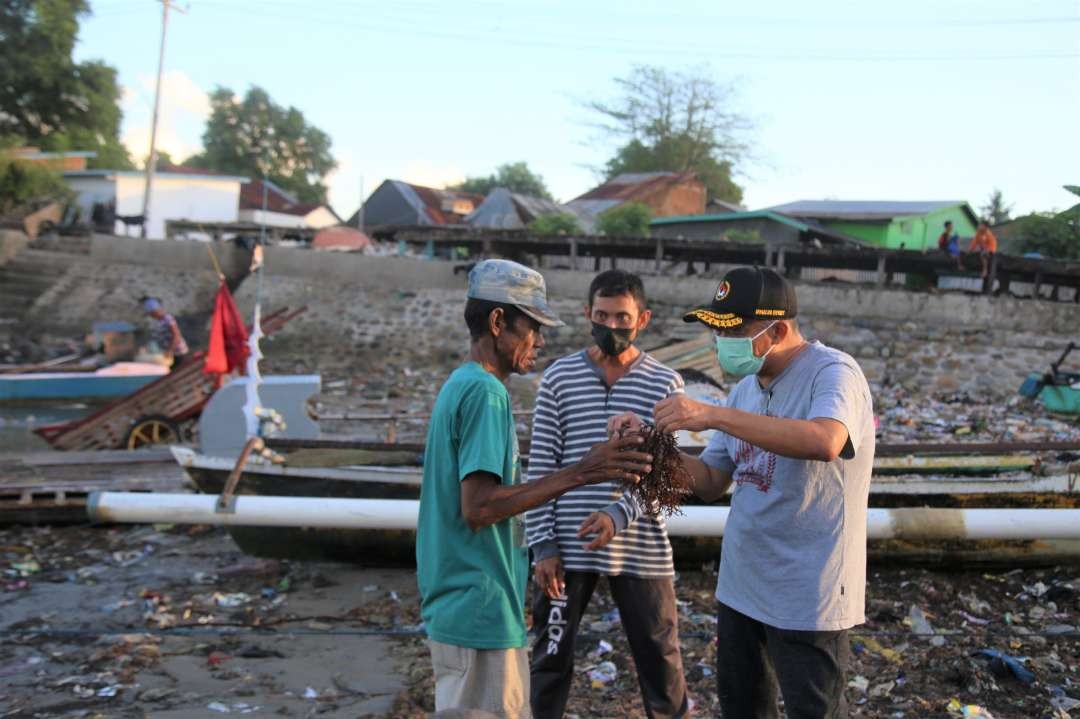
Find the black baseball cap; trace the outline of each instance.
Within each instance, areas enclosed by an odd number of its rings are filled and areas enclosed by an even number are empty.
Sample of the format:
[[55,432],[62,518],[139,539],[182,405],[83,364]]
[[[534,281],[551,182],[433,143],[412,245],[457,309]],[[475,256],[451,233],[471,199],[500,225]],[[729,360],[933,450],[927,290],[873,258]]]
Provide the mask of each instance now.
[[797,302],[793,286],[781,275],[770,268],[740,267],[729,271],[720,282],[710,304],[696,308],[684,315],[683,320],[687,322],[698,321],[714,329],[726,329],[740,326],[744,323],[760,319],[775,320],[794,318],[797,314]]

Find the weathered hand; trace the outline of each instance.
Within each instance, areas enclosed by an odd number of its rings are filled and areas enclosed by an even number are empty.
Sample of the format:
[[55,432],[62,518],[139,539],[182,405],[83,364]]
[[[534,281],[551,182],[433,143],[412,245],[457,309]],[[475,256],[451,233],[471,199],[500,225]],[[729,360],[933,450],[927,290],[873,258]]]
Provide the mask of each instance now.
[[657,430],[670,433],[683,429],[693,431],[700,431],[711,428],[709,422],[710,414],[715,408],[711,405],[695,401],[683,395],[673,395],[659,402],[654,409]]
[[642,421],[637,415],[632,412],[626,412],[610,417],[607,424],[607,434],[609,438],[636,433],[642,426]]
[[555,556],[535,562],[534,577],[537,587],[552,599],[559,599],[565,593],[565,575],[563,565],[560,557]]
[[585,551],[595,551],[607,545],[615,535],[615,523],[611,516],[605,512],[599,511],[591,514],[584,520],[579,529],[577,535],[580,540],[588,536],[595,535],[591,542],[584,546]]
[[595,445],[576,465],[577,471],[585,484],[595,484],[607,481],[618,481],[624,483],[636,484],[651,471],[652,455],[633,450],[644,441],[638,434],[626,437],[611,439],[606,442]]

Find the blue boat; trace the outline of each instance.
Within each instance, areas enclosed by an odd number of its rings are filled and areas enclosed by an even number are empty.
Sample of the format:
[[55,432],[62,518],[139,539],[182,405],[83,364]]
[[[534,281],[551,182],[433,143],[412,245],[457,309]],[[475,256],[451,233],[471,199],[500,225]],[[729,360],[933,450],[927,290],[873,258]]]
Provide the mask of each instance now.
[[132,393],[159,378],[164,372],[157,372],[145,374],[110,374],[99,372],[43,372],[0,375],[0,401],[25,401],[63,399],[102,398],[122,397]]

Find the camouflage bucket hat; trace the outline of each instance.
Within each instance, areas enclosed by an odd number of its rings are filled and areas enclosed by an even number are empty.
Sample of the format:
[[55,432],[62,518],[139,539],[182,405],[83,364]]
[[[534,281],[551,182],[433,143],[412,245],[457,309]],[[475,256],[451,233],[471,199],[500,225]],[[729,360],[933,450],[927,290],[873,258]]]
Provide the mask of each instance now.
[[472,298],[513,305],[544,326],[556,327],[565,325],[553,312],[547,302],[545,281],[540,273],[528,267],[509,260],[485,260],[475,265],[469,273],[467,297]]

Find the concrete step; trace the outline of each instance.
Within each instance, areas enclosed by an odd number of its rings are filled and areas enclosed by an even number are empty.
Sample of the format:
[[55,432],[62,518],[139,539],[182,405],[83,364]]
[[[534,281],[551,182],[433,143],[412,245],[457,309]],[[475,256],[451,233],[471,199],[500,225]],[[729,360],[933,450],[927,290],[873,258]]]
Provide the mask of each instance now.
[[39,295],[56,283],[57,278],[43,275],[10,273],[0,271],[0,287],[10,292],[32,292]]
[[48,250],[29,248],[25,248],[12,258],[11,262],[30,262],[46,266],[61,266],[66,267],[81,259],[81,255],[65,252],[59,252]]
[[25,277],[36,276],[52,278],[56,278],[61,276],[67,271],[66,267],[55,265],[41,265],[18,260],[14,260],[0,267],[0,272],[13,277]]
[[87,236],[63,236],[45,235],[38,238],[28,245],[30,249],[40,250],[58,253],[82,255],[88,255],[91,250],[91,238]]
[[11,291],[0,285],[0,317],[20,317],[26,314],[37,298],[37,294],[31,295],[17,291]]

